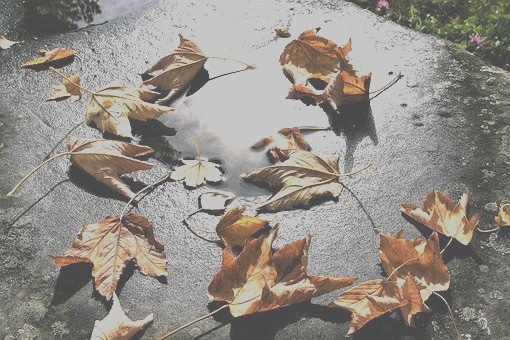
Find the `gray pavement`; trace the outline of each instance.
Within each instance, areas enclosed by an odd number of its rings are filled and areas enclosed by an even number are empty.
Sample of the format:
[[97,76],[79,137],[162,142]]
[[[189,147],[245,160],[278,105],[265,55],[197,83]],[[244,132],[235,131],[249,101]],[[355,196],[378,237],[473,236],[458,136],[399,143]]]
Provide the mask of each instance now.
[[[155,147],[154,169],[123,177],[136,189],[159,178],[177,165],[177,157],[194,157],[193,136],[197,137],[203,155],[221,161],[227,180],[220,185],[188,190],[179,182],[167,182],[145,197],[134,210],[153,221],[156,239],[165,246],[169,275],[165,281],[141,275],[134,266],[127,269],[118,292],[122,305],[131,319],[141,319],[154,312],[154,322],[140,338],[151,339],[211,311],[206,288],[220,265],[221,247],[191,233],[181,222],[184,216],[198,207],[198,195],[210,191],[231,192],[237,196],[235,203],[255,204],[269,198],[269,192],[242,181],[240,175],[268,163],[263,153],[248,150],[251,143],[286,126],[333,126],[333,131],[318,131],[305,135],[315,154],[326,155],[340,153],[342,171],[350,171],[373,161],[375,166],[345,181],[346,189],[336,201],[328,201],[311,208],[260,215],[281,224],[276,248],[312,233],[308,272],[315,275],[359,277],[359,282],[383,277],[378,258],[378,233],[393,234],[402,228],[407,238],[428,233],[401,216],[400,203],[419,203],[431,187],[459,198],[465,187],[471,191],[470,214],[481,213],[481,229],[494,227],[494,203],[510,197],[508,168],[510,163],[510,75],[443,41],[405,29],[345,1],[242,1],[230,2],[200,1],[155,1],[139,11],[100,25],[69,33],[36,35],[23,30],[21,5],[1,0],[0,33],[23,43],[0,51],[0,171],[2,178],[0,185],[0,278],[0,339],[88,339],[95,320],[105,317],[109,305],[94,294],[89,265],[77,265],[59,269],[48,256],[64,254],[82,225],[96,222],[122,210],[125,201],[71,166],[69,160],[63,157],[42,169],[24,185],[14,198],[3,197],[24,174],[50,154],[64,151],[67,136],[102,137],[99,131],[84,125],[84,100],[75,103],[46,101],[52,86],[61,82],[52,72],[21,69],[19,64],[34,57],[40,48],[72,47],[81,58],[59,69],[66,74],[81,74],[85,86],[95,90],[113,80],[139,85],[141,72],[178,46],[180,33],[197,44],[208,55],[228,57],[256,64],[257,68],[214,78],[193,94],[175,101],[175,112],[159,118],[168,137],[139,127],[134,142]],[[286,44],[305,30],[321,26],[320,35],[342,44],[352,37],[353,49],[348,58],[362,73],[373,72],[371,89],[380,88],[399,72],[405,77],[371,101],[363,119],[330,119],[321,108],[285,98],[290,83],[285,78],[277,61]],[[507,230],[496,234],[476,234],[470,246],[453,245],[446,260],[451,273],[451,289],[444,295],[450,303],[463,339],[510,339],[509,269],[510,241]],[[348,311],[325,307],[341,293],[334,292],[303,304],[237,319],[225,313],[204,320],[177,334],[175,339],[345,339],[350,318]],[[448,311],[439,300],[430,300],[434,312],[419,316],[416,329],[406,327],[397,312],[378,318],[353,335],[352,339],[455,339],[455,334]],[[234,62],[210,60],[205,65],[210,78],[243,68]],[[217,216],[197,215],[196,223],[211,227],[219,220]],[[274,28],[289,26],[292,38],[276,38]]]

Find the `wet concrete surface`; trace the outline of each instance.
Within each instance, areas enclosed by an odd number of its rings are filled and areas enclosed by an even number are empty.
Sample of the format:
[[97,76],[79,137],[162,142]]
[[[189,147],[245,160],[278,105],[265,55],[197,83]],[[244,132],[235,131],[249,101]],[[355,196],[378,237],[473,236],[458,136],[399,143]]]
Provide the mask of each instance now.
[[[165,283],[142,275],[133,267],[127,269],[118,292],[122,306],[133,320],[154,312],[154,322],[140,338],[151,339],[211,311],[206,288],[220,265],[221,247],[194,235],[181,224],[184,216],[198,207],[198,195],[214,189],[236,194],[235,203],[252,205],[268,198],[269,192],[242,181],[240,175],[268,163],[263,153],[249,150],[252,143],[287,126],[333,126],[331,131],[314,131],[305,136],[317,155],[340,154],[343,172],[374,162],[375,166],[345,181],[346,188],[339,198],[310,208],[260,215],[281,224],[276,248],[312,233],[309,261],[309,274],[359,277],[359,282],[383,277],[378,258],[378,233],[392,234],[403,228],[406,238],[427,233],[399,214],[400,203],[419,203],[431,187],[459,198],[465,187],[471,191],[470,214],[481,213],[481,228],[493,228],[496,202],[510,198],[508,167],[510,163],[510,74],[487,64],[446,42],[402,28],[344,1],[239,1],[234,3],[154,1],[142,11],[129,14],[105,24],[63,34],[45,34],[35,37],[22,29],[20,5],[0,0],[0,34],[24,42],[1,52],[0,83],[0,192],[7,193],[23,174],[50,155],[64,150],[67,136],[101,137],[101,132],[84,125],[84,100],[75,103],[46,101],[52,86],[61,82],[52,72],[20,69],[19,64],[34,57],[40,48],[72,47],[81,57],[60,70],[67,74],[79,73],[87,87],[96,89],[115,79],[134,85],[141,83],[140,72],[177,47],[179,32],[197,44],[206,54],[233,58],[256,64],[257,68],[214,78],[193,94],[175,102],[176,112],[160,118],[167,134],[136,134],[135,142],[155,147],[155,169],[123,177],[136,188],[154,181],[175,167],[177,157],[194,157],[193,137],[197,138],[203,155],[221,161],[226,183],[189,190],[178,182],[167,182],[145,197],[134,211],[153,220],[156,239],[165,246],[169,273]],[[0,270],[0,337],[4,339],[89,339],[94,321],[107,315],[108,305],[95,294],[88,264],[58,269],[48,256],[63,254],[81,227],[122,211],[125,201],[99,185],[61,158],[42,169],[23,186],[15,198],[1,197]],[[339,123],[320,108],[285,99],[289,85],[277,60],[289,40],[275,36],[274,28],[288,26],[294,39],[304,30],[321,26],[320,35],[341,44],[352,38],[353,50],[347,57],[362,73],[373,72],[371,89],[380,88],[399,72],[405,77],[371,101],[362,119]],[[462,339],[510,339],[509,269],[510,243],[508,232],[477,234],[468,248],[455,245],[446,260],[451,273],[451,289],[444,295],[451,305]],[[233,320],[225,313],[202,321],[174,336],[178,339],[321,339],[345,338],[350,318],[348,311],[325,307],[341,293],[335,292],[303,304]],[[353,339],[455,339],[455,333],[447,309],[438,299],[428,301],[435,312],[419,316],[416,329],[406,327],[397,312],[378,318],[353,335]],[[206,65],[210,78],[243,68],[238,63],[209,60]],[[210,228],[218,222],[218,216],[199,215],[196,222]]]

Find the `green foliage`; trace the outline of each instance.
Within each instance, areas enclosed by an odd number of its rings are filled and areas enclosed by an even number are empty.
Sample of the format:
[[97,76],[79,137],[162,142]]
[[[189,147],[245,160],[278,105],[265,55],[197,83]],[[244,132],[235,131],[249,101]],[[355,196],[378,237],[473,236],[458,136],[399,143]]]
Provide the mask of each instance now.
[[[421,32],[447,39],[475,54],[490,63],[510,71],[510,0],[388,0],[389,9],[377,9],[378,0],[350,0],[353,2],[399,24]],[[471,34],[480,35],[470,39]]]

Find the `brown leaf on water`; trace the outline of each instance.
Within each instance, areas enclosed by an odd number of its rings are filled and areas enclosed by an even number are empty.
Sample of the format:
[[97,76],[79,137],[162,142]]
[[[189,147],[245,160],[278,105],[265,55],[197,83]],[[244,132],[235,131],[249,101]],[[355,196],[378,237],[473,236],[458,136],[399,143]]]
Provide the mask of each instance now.
[[409,301],[402,301],[396,281],[389,281],[381,279],[377,279],[364,282],[342,293],[334,302],[329,305],[332,307],[339,307],[351,311],[351,321],[349,327],[348,334],[354,333],[370,321],[380,316],[393,310],[407,305]]
[[69,59],[74,58],[76,53],[73,49],[61,48],[57,48],[49,51],[43,50],[38,51],[42,56],[26,62],[21,65],[22,68],[38,68],[48,66],[56,62],[63,61]]
[[247,207],[245,206],[231,208],[224,214],[216,227],[216,231],[219,236],[227,247],[232,248],[238,246],[244,246],[251,236],[262,229],[267,227],[269,222],[259,218],[245,215],[243,214]]
[[380,259],[384,270],[387,275],[395,275],[400,278],[404,278],[407,276],[412,276],[420,286],[420,294],[423,301],[427,300],[433,292],[449,290],[450,281],[450,274],[447,267],[443,262],[440,251],[438,235],[436,232],[432,233],[428,239],[415,239],[405,240],[401,231],[394,237],[380,234]]
[[479,221],[479,215],[472,216],[469,220],[467,217],[467,207],[469,198],[469,194],[466,189],[458,203],[454,205],[449,196],[433,189],[428,192],[424,200],[423,208],[416,204],[402,204],[400,210],[404,213],[418,222],[433,230],[450,237],[454,238],[464,245],[468,245],[472,240],[473,232]]
[[225,247],[223,266],[215,275],[208,289],[210,295],[217,301],[228,301],[231,314],[235,317],[274,309],[301,302],[308,301],[313,298],[350,285],[354,282],[355,278],[334,278],[315,276],[310,276],[306,273],[308,257],[308,250],[311,236],[288,244],[281,249],[273,253],[272,246],[279,227],[275,226],[270,233],[248,242],[238,257],[234,259],[231,249]]
[[93,122],[103,133],[108,132],[121,137],[132,138],[131,125],[129,119],[135,119],[141,121],[146,121],[150,119],[155,119],[166,113],[173,111],[173,108],[156,104],[149,102],[159,95],[159,93],[140,88],[120,85],[114,82],[92,93],[87,103],[85,123],[89,125]]
[[167,103],[184,90],[205,64],[207,58],[196,44],[185,38],[179,33],[180,43],[179,47],[170,54],[164,57],[151,67],[144,72],[143,75],[149,75],[157,71],[156,75],[142,83],[143,86],[153,86],[167,91],[164,98],[156,100],[156,103],[160,104]]
[[114,293],[112,298],[113,302],[112,306],[107,316],[101,320],[96,320],[94,326],[91,337],[91,340],[125,340],[130,339],[153,322],[153,314],[151,314],[142,320],[133,321],[126,316],[121,306],[117,295]]
[[341,183],[342,174],[339,173],[338,162],[338,156],[324,159],[308,151],[300,150],[278,150],[284,160],[280,163],[258,169],[243,177],[245,180],[257,183],[264,183],[277,192],[271,198],[256,208],[264,210],[271,211],[289,210],[300,206],[307,207],[316,199],[322,199],[338,197],[342,191],[343,187]]
[[46,100],[57,100],[69,98],[72,103],[77,101],[82,98],[82,93],[80,87],[80,77],[77,75],[73,75],[68,78],[69,79],[64,81],[64,84],[53,86],[53,90],[48,99]]
[[119,174],[128,173],[141,170],[147,170],[152,168],[154,164],[132,158],[149,154],[155,151],[151,148],[120,141],[101,139],[91,139],[74,137],[70,137],[67,146],[68,150],[73,153],[71,156],[71,162],[81,168],[100,182],[106,185],[131,200],[136,194],[120,179]]
[[154,239],[152,223],[145,217],[135,214],[126,214],[122,220],[117,215],[111,215],[99,222],[83,226],[69,249],[61,256],[51,256],[57,266],[65,266],[77,263],[88,262],[93,264],[92,274],[94,278],[95,289],[109,300],[117,289],[117,285],[123,270],[130,261],[135,260],[138,269],[145,275],[155,277],[166,276],[168,273],[166,267],[167,262],[163,246]]
[[268,149],[268,154],[271,159],[274,163],[281,161],[278,156],[275,152],[273,148],[284,149],[311,150],[310,146],[305,139],[301,132],[299,128],[295,127],[291,128],[281,128],[275,136],[266,137],[261,139],[250,147],[254,150]]
[[500,208],[498,214],[495,218],[495,220],[496,224],[500,227],[506,227],[510,226],[510,204],[502,204]]
[[18,41],[12,41],[8,39],[2,35],[0,35],[0,49],[8,49],[15,44],[21,43]]

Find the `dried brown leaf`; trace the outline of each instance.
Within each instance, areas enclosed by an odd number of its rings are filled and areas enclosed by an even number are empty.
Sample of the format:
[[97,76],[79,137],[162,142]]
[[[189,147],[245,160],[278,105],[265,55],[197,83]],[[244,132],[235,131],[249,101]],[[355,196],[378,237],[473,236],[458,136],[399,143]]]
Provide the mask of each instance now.
[[208,57],[192,42],[179,34],[180,44],[178,48],[169,55],[164,57],[142,74],[148,75],[154,72],[159,72],[158,74],[142,83],[143,86],[155,86],[168,92],[163,99],[158,99],[156,103],[160,104],[168,102],[171,100],[188,86],[191,81],[203,67]]
[[26,62],[21,65],[22,68],[37,68],[49,65],[53,63],[66,60],[74,57],[76,53],[73,49],[61,48],[57,48],[49,51],[43,50],[38,51],[42,56]]
[[425,226],[437,232],[456,239],[461,243],[465,245],[469,244],[473,236],[473,232],[479,221],[479,214],[467,219],[467,208],[469,197],[468,191],[466,190],[457,204],[453,204],[449,196],[433,189],[429,191],[425,199],[423,208],[416,204],[401,204],[401,211]]
[[238,257],[234,259],[230,248],[225,248],[222,268],[214,277],[209,286],[209,293],[215,300],[228,302],[231,313],[234,317],[273,309],[309,300],[314,297],[348,286],[354,282],[355,278],[337,278],[309,277],[306,272],[308,251],[310,241],[310,237],[290,243],[273,254],[272,245],[278,230],[278,225],[269,234],[248,242]]
[[68,79],[64,81],[64,84],[53,86],[53,90],[48,99],[46,100],[57,100],[69,98],[72,103],[77,101],[82,98],[82,93],[80,87],[80,77],[77,75],[71,75]]
[[496,224],[500,227],[506,227],[510,226],[510,204],[503,204],[500,208],[498,214],[495,218],[495,220]]
[[154,164],[132,158],[142,156],[154,152],[154,150],[148,147],[119,141],[100,139],[93,139],[70,137],[68,141],[68,150],[72,152],[71,158],[71,162],[84,170],[96,179],[131,200],[136,194],[120,179],[119,174],[128,173],[141,170],[147,170],[152,168]]
[[243,215],[246,208],[246,205],[241,207],[235,207],[229,210],[224,214],[216,227],[216,231],[219,236],[227,247],[232,248],[238,246],[244,246],[249,239],[258,231],[268,226],[268,222],[259,218],[245,215]]
[[94,326],[91,337],[91,340],[126,340],[130,339],[143,329],[149,326],[153,321],[153,314],[148,315],[144,320],[133,321],[126,316],[121,306],[117,296],[114,292],[113,297],[113,304],[107,316],[101,320],[96,320]]
[[312,200],[320,198],[336,197],[340,195],[343,187],[340,181],[341,175],[338,170],[338,157],[334,157],[330,159],[323,159],[307,151],[301,150],[280,150],[279,152],[283,155],[285,160],[278,164],[258,169],[243,177],[245,180],[252,181],[256,183],[265,183],[271,188],[277,191],[271,198],[259,206],[258,209],[272,211],[289,210],[299,206],[307,207],[311,204]]
[[51,256],[57,266],[65,266],[76,263],[87,262],[93,263],[92,275],[95,281],[95,289],[109,300],[113,295],[123,270],[130,261],[135,260],[138,268],[142,274],[154,277],[166,276],[168,273],[166,267],[167,262],[163,246],[154,239],[152,223],[143,216],[135,214],[126,214],[121,221],[119,216],[111,215],[99,222],[83,226],[72,245],[63,256]]
[[142,121],[146,121],[150,119],[155,119],[166,113],[173,111],[173,108],[148,102],[160,94],[159,93],[140,88],[120,85],[114,82],[93,93],[87,103],[85,123],[89,125],[93,122],[103,133],[108,132],[118,136],[132,138],[131,125],[129,119],[134,119]]

